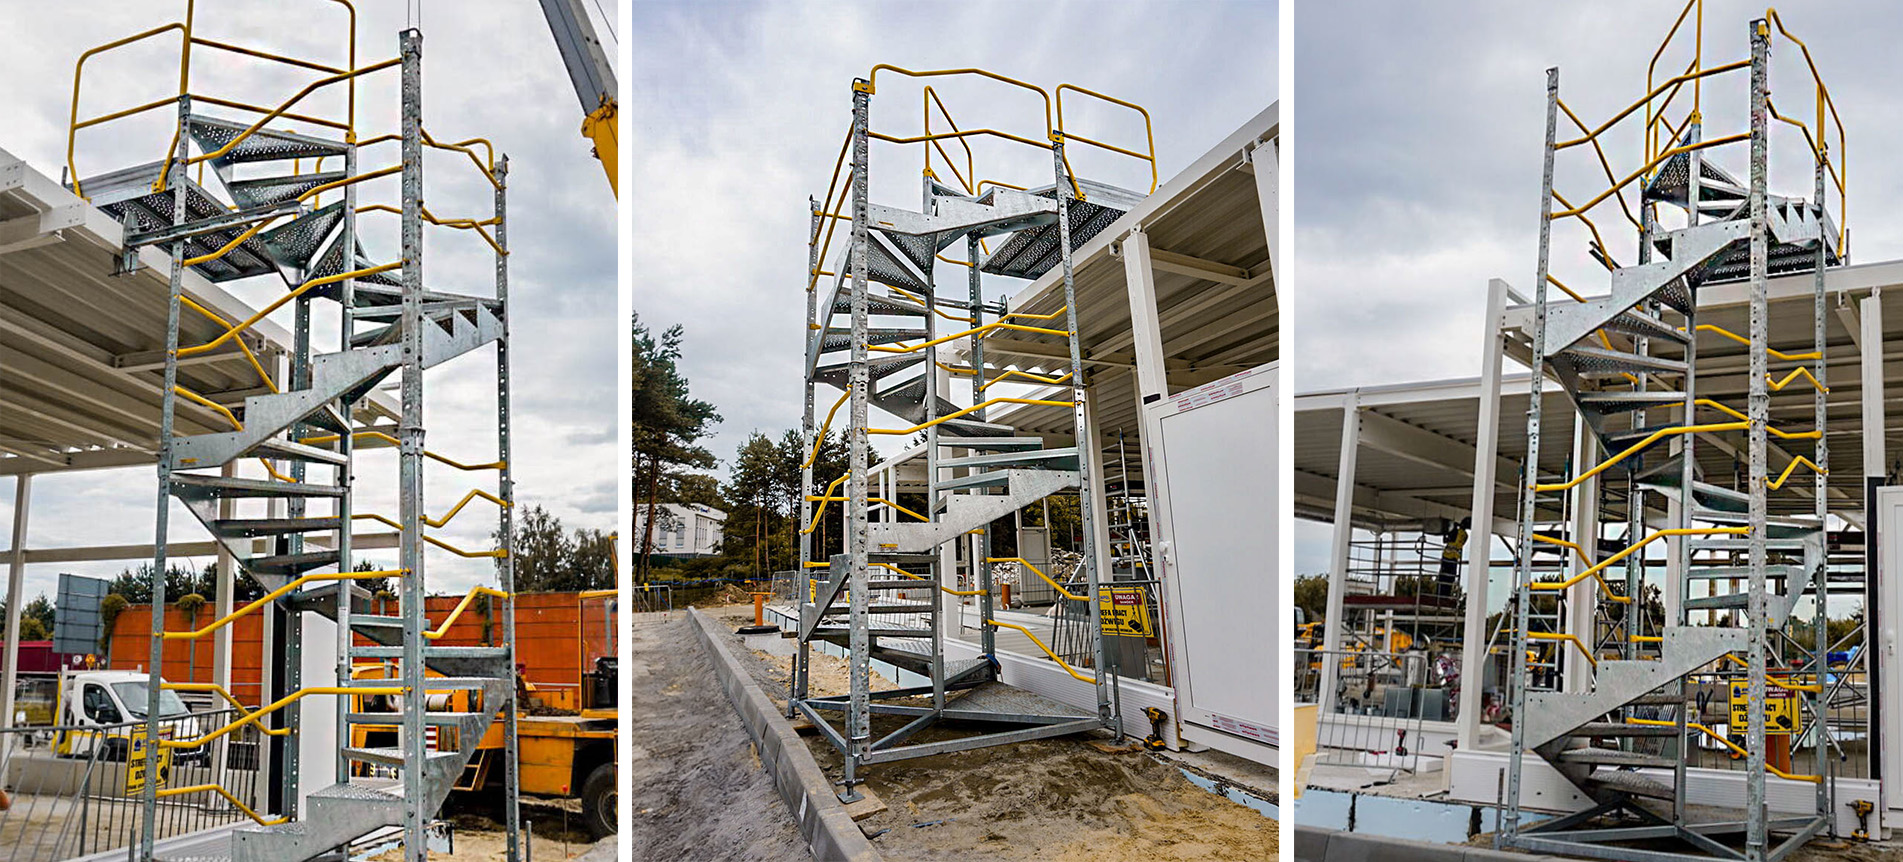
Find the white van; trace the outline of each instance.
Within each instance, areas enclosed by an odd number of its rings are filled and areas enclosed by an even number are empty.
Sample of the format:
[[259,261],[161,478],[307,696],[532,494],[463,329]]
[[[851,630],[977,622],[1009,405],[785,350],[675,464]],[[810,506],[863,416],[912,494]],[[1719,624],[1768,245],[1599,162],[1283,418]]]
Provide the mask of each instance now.
[[[146,719],[148,674],[140,671],[82,671],[64,675],[59,694],[59,731],[54,742],[57,755],[71,757],[95,757],[108,761],[125,761],[135,735],[142,733],[142,725],[128,724]],[[194,738],[206,732],[175,691],[161,689],[159,698],[161,725],[158,732],[161,739]],[[189,760],[205,756],[205,750],[175,750],[178,759]]]

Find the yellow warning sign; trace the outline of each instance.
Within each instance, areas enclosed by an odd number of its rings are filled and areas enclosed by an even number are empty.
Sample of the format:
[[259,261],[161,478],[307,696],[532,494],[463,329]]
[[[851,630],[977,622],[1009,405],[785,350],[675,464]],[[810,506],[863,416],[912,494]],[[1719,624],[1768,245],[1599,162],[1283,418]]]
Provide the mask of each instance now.
[[[1766,733],[1770,735],[1794,735],[1800,730],[1796,696],[1792,690],[1778,685],[1774,682],[1767,682],[1763,708]],[[1752,706],[1749,697],[1749,683],[1745,681],[1735,681],[1730,684],[1729,711],[1729,734],[1735,738],[1742,738],[1749,723]]]
[[[147,760],[146,749],[148,738],[144,733],[140,732],[130,736],[130,745],[127,757],[126,782],[126,791],[130,793],[142,790],[145,784]],[[157,786],[164,787],[171,763],[173,749],[161,746],[157,753],[157,765],[158,771]]]
[[1115,636],[1148,637],[1153,634],[1143,590],[1139,587],[1110,587],[1102,590],[1102,599],[1100,605],[1103,634]]

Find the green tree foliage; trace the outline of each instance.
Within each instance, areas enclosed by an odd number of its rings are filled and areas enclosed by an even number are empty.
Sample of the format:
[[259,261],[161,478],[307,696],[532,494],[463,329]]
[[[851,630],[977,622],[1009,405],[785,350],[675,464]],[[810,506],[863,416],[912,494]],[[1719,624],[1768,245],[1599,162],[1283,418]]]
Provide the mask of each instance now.
[[[44,630],[50,633],[53,629],[56,621],[56,609],[52,601],[43,594],[33,599],[22,608],[22,620],[33,620],[38,622]],[[23,637],[26,629],[23,621]]]
[[612,540],[608,534],[597,530],[578,529],[567,533],[559,520],[538,505],[522,510],[515,524],[514,560],[515,586],[518,591],[574,591],[611,588],[614,584]]
[[1299,575],[1294,582],[1294,605],[1303,610],[1308,622],[1323,621],[1327,602],[1328,578],[1326,574]]
[[648,508],[640,535],[633,537],[637,556],[635,580],[648,580],[663,476],[685,468],[712,468],[716,461],[711,453],[695,443],[709,435],[720,418],[713,405],[690,397],[689,383],[678,367],[684,330],[677,324],[655,337],[636,314],[633,318],[632,379],[632,460],[634,472],[635,505]]
[[[173,565],[167,569],[165,591],[169,601],[183,595],[194,593],[208,597],[216,596],[217,568],[215,562],[206,564],[196,572]],[[152,597],[153,568],[150,563],[140,563],[136,568],[123,570],[108,583],[107,593],[121,596],[130,604],[149,604]],[[247,602],[262,596],[266,591],[249,574],[239,570],[234,573],[234,597],[239,602]]]

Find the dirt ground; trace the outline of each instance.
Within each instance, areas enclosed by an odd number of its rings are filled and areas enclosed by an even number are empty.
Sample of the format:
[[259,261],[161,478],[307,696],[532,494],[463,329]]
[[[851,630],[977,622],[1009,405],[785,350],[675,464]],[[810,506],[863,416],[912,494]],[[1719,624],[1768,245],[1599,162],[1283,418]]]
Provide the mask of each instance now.
[[701,647],[684,612],[675,612],[665,621],[638,614],[629,627],[632,648],[631,697],[624,709],[631,723],[632,798],[628,809],[634,860],[768,862],[810,859],[806,845],[760,764],[753,744],[717,680],[711,659]]
[[[1189,783],[1176,767],[1140,751],[1108,755],[1090,746],[1083,737],[1028,742],[879,765],[871,769],[867,784],[888,806],[885,812],[860,821],[861,827],[888,861],[994,859],[1003,862],[1141,862],[1196,860],[1247,862],[1276,858],[1277,822]],[[737,654],[751,658],[750,671],[775,701],[784,704],[788,658],[748,648],[741,637],[729,635]],[[845,661],[815,652],[808,682],[819,693],[845,692]],[[806,740],[823,770],[836,777],[842,760],[829,743],[815,734]],[[751,619],[751,606],[714,609],[714,617],[736,626]],[[966,735],[967,729],[932,727],[913,738],[920,742]],[[876,717],[874,735],[897,728],[903,719]]]
[[[572,831],[561,828],[559,823],[545,819],[549,814],[525,804],[523,815],[532,825],[532,837],[529,852],[537,860],[579,860],[592,850],[598,851],[591,858],[598,858],[601,846],[608,848],[607,858],[612,858],[615,838],[611,836],[599,842],[592,842],[579,830]],[[454,826],[454,853],[431,851],[430,859],[441,859],[447,862],[496,862],[507,859],[506,836],[496,822],[485,817],[458,815],[452,818]],[[403,862],[404,856],[400,845],[371,858],[373,862]]]

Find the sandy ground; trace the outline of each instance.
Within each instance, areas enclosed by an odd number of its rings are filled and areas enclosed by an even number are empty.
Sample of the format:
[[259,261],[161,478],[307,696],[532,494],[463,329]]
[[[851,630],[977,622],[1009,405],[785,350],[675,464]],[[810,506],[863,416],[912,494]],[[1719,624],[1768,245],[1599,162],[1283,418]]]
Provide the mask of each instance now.
[[[459,817],[454,837],[454,853],[431,851],[430,859],[452,860],[456,862],[496,862],[507,859],[506,836],[490,822],[466,825]],[[547,833],[538,825],[533,831],[531,851],[535,860],[575,860],[603,845],[610,849],[608,858],[612,858],[615,839],[613,835],[598,842],[589,842],[581,833],[554,834],[554,829]],[[403,862],[404,858],[400,845],[371,858],[374,862]]]
[[736,862],[780,862],[810,859],[809,851],[757,758],[757,752],[717,680],[710,657],[703,651],[684,611],[664,621],[636,616],[629,629],[632,647],[631,696],[625,710],[630,719],[633,796],[628,809],[634,860],[732,860]]
[[[887,811],[859,822],[887,860],[998,860],[1004,862],[1151,862],[1198,860],[1246,862],[1276,858],[1277,822],[1188,783],[1176,767],[1139,751],[1108,755],[1090,746],[1084,737],[1021,743],[880,765],[872,768],[867,785],[888,805]],[[748,647],[740,637],[728,635],[738,654],[752,658],[749,670],[776,702],[784,703],[787,658]],[[845,692],[845,661],[815,652],[808,681],[820,693]],[[829,777],[839,775],[840,756],[824,739],[814,734],[806,742]],[[714,609],[721,622],[751,622],[751,607]],[[969,730],[933,727],[914,738],[925,742],[965,735]],[[877,718],[874,734],[897,728],[900,719]]]

